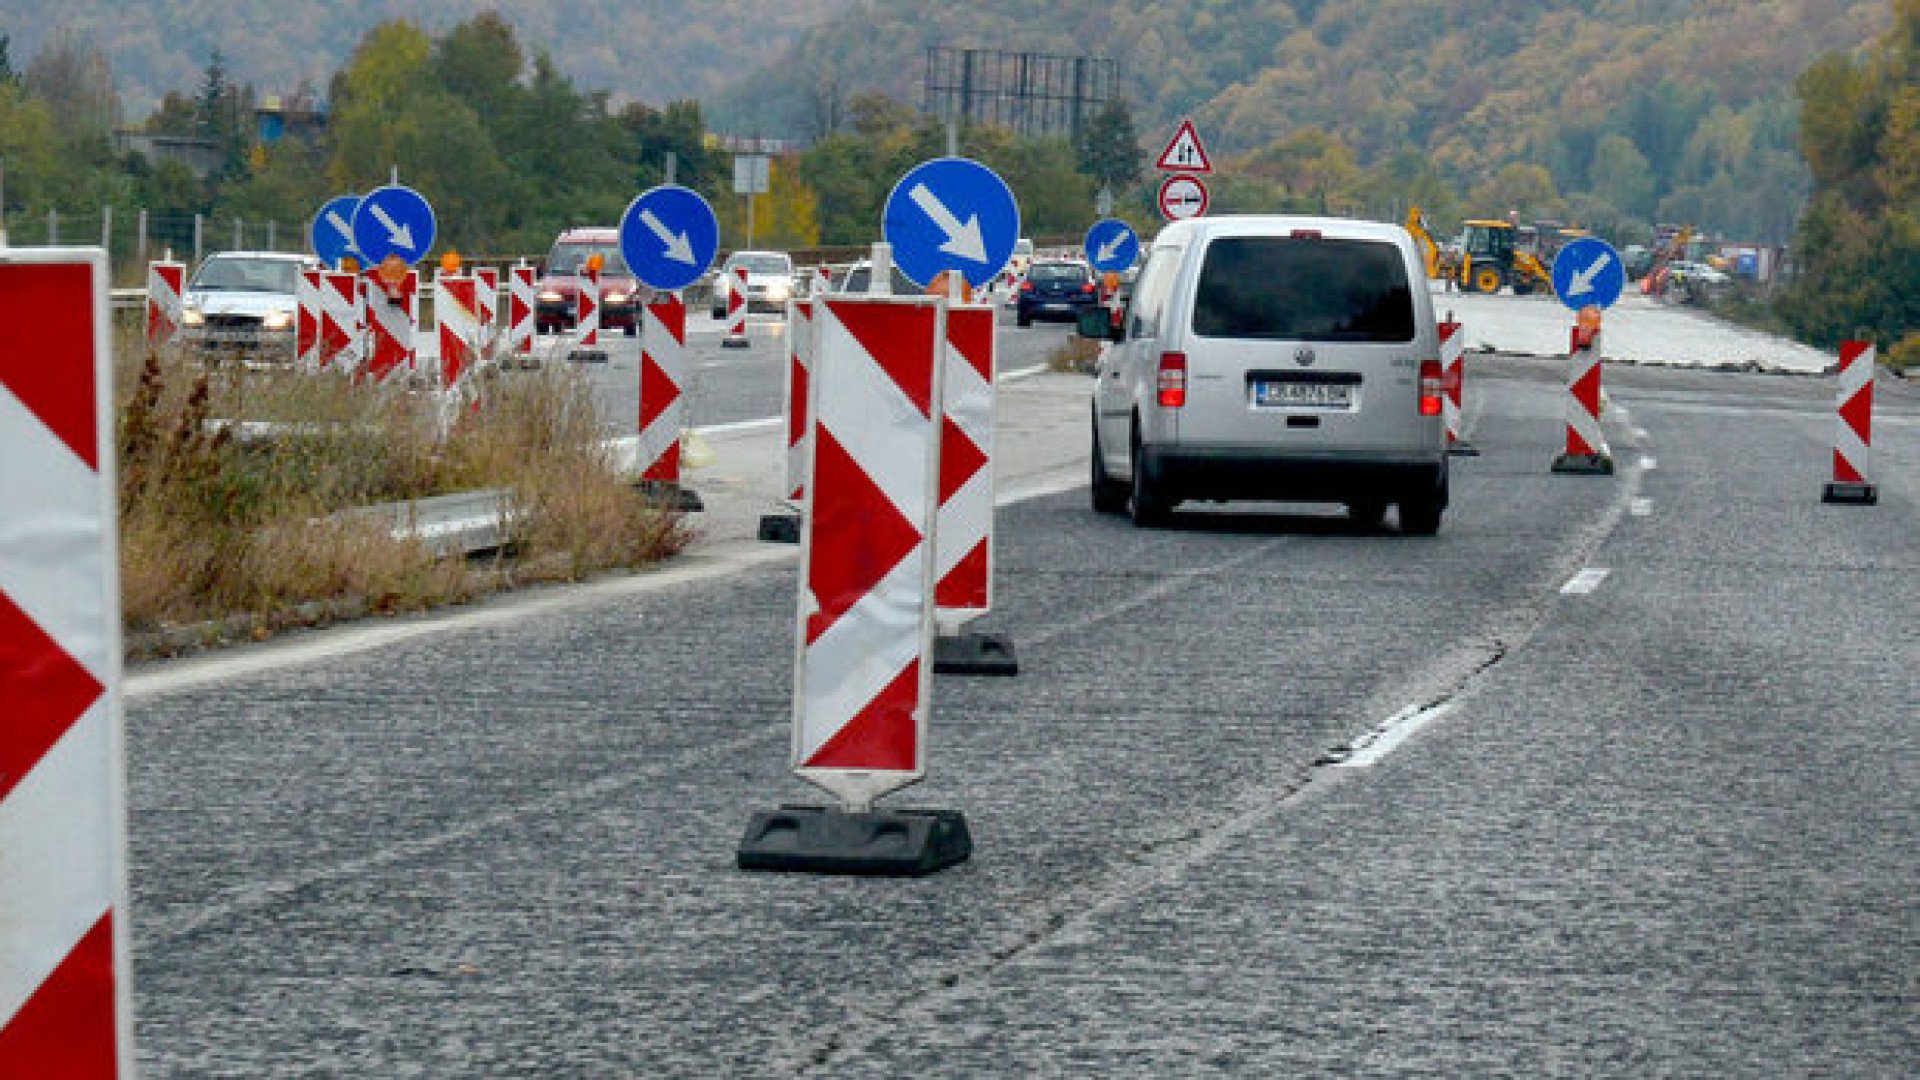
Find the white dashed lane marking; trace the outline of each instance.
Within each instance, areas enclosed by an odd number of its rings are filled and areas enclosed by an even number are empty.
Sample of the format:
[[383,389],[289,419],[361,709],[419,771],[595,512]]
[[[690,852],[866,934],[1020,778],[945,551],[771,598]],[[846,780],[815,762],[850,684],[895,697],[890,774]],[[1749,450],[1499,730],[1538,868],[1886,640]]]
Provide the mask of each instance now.
[[1595,591],[1607,578],[1611,572],[1608,568],[1589,567],[1581,570],[1575,574],[1561,587],[1560,592],[1564,595],[1587,595]]

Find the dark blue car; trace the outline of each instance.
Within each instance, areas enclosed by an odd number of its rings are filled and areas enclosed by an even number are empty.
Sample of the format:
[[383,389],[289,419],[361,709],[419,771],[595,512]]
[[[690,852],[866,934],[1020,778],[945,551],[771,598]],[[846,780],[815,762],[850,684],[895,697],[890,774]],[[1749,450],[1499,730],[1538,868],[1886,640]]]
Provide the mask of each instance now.
[[1097,292],[1090,268],[1085,263],[1065,260],[1037,260],[1030,265],[1025,280],[1020,284],[1016,299],[1017,322],[1021,327],[1029,326],[1034,319],[1077,321],[1080,310],[1097,302]]

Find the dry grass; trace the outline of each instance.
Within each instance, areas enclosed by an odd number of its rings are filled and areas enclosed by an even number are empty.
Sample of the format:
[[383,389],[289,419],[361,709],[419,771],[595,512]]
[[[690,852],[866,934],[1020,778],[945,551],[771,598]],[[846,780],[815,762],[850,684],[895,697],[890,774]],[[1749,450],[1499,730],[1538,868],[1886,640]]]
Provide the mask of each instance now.
[[[648,504],[608,467],[588,387],[573,369],[488,380],[484,408],[459,411],[448,435],[434,396],[354,385],[342,378],[204,366],[181,354],[150,354],[138,340],[123,339],[119,439],[121,483],[123,610],[136,654],[165,653],[215,640],[264,636],[289,626],[462,602],[523,581],[574,580],[611,568],[638,566],[671,554],[687,540],[678,516]],[[506,489],[515,514],[508,555],[482,562],[435,558],[424,546],[364,517],[339,514],[354,507],[473,489]],[[273,436],[219,421],[235,419],[276,424]]]
[[1104,342],[1082,337],[1076,334],[1069,337],[1047,357],[1048,370],[1058,372],[1074,372],[1085,373],[1093,371]]

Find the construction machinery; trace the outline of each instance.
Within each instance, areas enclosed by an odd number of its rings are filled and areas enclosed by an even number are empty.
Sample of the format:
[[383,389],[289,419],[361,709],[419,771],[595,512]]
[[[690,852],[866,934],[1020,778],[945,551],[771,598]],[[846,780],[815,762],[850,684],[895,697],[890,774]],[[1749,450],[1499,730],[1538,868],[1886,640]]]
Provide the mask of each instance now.
[[1424,253],[1429,277],[1456,285],[1461,289],[1493,294],[1505,285],[1518,295],[1551,290],[1551,274],[1538,256],[1518,241],[1518,231],[1513,223],[1498,219],[1474,219],[1466,221],[1457,249],[1452,251],[1435,241],[1421,208],[1411,206],[1405,226]]
[[1515,295],[1526,295],[1536,291],[1552,291],[1551,273],[1535,254],[1518,243],[1518,231],[1514,223],[1499,219],[1470,219],[1464,222],[1460,246],[1462,250],[1458,280],[1462,288],[1489,294],[1497,293],[1502,286],[1510,287]]

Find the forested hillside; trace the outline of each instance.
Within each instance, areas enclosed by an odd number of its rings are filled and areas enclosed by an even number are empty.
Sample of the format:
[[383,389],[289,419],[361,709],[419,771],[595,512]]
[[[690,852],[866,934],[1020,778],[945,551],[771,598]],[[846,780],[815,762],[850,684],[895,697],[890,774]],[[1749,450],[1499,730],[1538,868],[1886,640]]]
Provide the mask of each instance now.
[[740,71],[767,61],[800,32],[851,4],[852,0],[629,0],[599,3],[555,3],[537,0],[67,0],[52,7],[29,0],[0,0],[0,34],[10,35],[15,58],[32,56],[53,35],[68,30],[86,36],[110,60],[125,108],[136,122],[169,92],[192,89],[214,50],[222,52],[236,80],[254,85],[261,94],[289,94],[304,82],[321,93],[368,29],[385,20],[404,17],[436,33],[488,9],[502,14],[530,52],[550,51],[560,72],[620,99],[656,102],[705,96],[738,77]]
[[[790,53],[708,104],[718,126],[818,134],[822,97],[878,89],[909,103],[920,101],[925,46],[973,46],[1109,56],[1121,62],[1139,128],[1149,140],[1189,113],[1220,152],[1300,157],[1287,146],[1304,135],[1334,156],[1328,167],[1367,169],[1414,152],[1465,198],[1521,195],[1585,220],[1665,218],[1708,222],[1723,231],[1779,242],[1788,236],[1809,181],[1795,144],[1795,79],[1815,55],[1857,48],[1891,24],[1889,0],[1396,0],[1384,4],[1306,0],[1050,0],[980,0],[960,5],[924,0],[863,0],[802,38]],[[1515,172],[1497,192],[1493,181],[1503,165],[1546,169],[1550,193]],[[1528,207],[1464,206],[1480,213]]]

